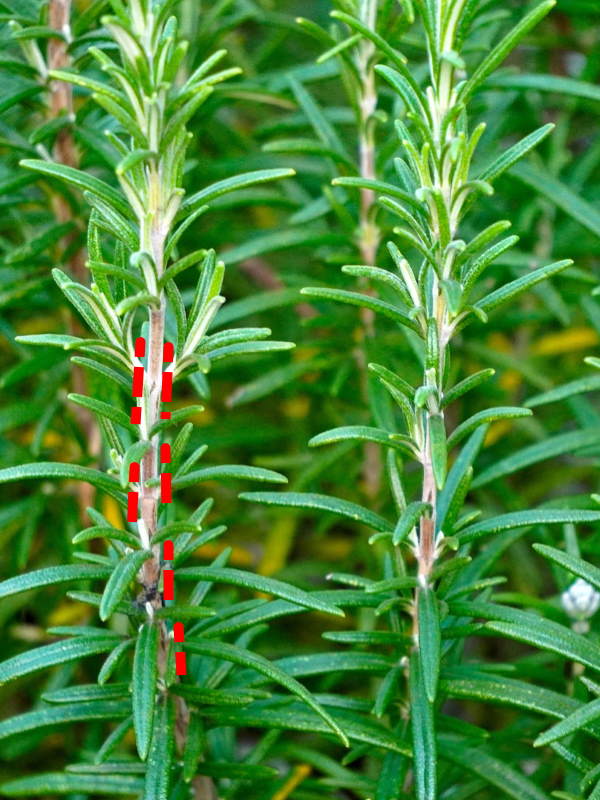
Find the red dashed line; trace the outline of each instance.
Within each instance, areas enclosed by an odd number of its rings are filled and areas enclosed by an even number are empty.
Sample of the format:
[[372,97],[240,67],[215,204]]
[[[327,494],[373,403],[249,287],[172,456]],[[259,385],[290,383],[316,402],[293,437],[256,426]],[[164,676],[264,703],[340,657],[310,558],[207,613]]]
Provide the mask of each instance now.
[[[143,397],[144,377],[144,366],[133,366],[132,395],[135,399]],[[172,566],[163,570],[163,596],[165,601],[174,601],[174,573]],[[160,474],[161,503],[172,503],[172,475],[169,471]],[[166,403],[172,401],[173,372],[168,370],[162,373],[161,402]],[[127,522],[134,522],[138,521],[139,495],[138,491],[128,491]],[[175,668],[178,676],[187,674],[186,655],[184,651],[175,651]],[[163,346],[163,364],[171,364],[175,357],[174,344],[166,341]],[[163,558],[165,563],[174,561],[174,545],[172,540],[166,540],[163,546]],[[129,483],[140,483],[140,462],[134,462],[129,465]],[[171,464],[171,447],[167,442],[160,445],[160,464]],[[144,358],[146,354],[146,342],[144,337],[138,337],[135,342],[134,353],[137,358]],[[174,642],[184,643],[185,634],[183,622],[175,622],[173,629]],[[131,408],[131,424],[140,424],[142,408],[136,405]],[[160,419],[165,420],[171,419],[171,411],[160,411]]]
[[184,641],[185,636],[184,627],[183,623],[179,622],[175,622],[173,627],[174,639],[175,642],[180,643]]
[[165,561],[172,561],[174,558],[174,545],[172,540],[165,540],[163,547],[163,557]]
[[138,519],[138,491],[129,491],[128,494],[127,521],[130,522],[136,522]]
[[145,355],[145,351],[146,345],[144,337],[138,337],[135,342],[134,351],[136,358],[143,358]]
[[[176,673],[178,675],[184,675],[187,673],[186,664],[186,654],[182,651],[175,651]],[[173,629],[174,641],[177,643],[183,643],[185,638],[184,625],[180,622],[175,622]]]
[[132,397],[139,398],[143,396],[144,367],[140,366],[134,366],[133,376]]
[[186,653],[182,651],[176,651],[175,655],[176,673],[179,676],[183,676],[187,674],[186,661]]
[[171,402],[172,398],[172,387],[173,373],[169,371],[170,372],[164,372],[162,376],[162,387],[161,400],[164,402]]
[[172,492],[171,473],[162,473],[160,477],[161,477],[161,503],[172,503]]
[[164,570],[163,577],[163,596],[165,601],[170,601],[174,600],[174,575],[173,570]]
[[[174,599],[174,571],[170,568],[165,568],[163,571],[163,595],[165,601],[170,601]],[[163,557],[165,562],[174,560],[174,545],[172,540],[165,540],[163,547]]]

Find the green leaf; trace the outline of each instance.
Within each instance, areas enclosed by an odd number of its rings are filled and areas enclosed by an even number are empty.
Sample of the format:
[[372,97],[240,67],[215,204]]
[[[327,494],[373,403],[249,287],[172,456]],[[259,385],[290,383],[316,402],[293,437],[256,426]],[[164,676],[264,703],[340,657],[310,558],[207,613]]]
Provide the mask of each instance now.
[[101,620],[107,620],[115,611],[120,601],[122,600],[129,585],[146,560],[152,557],[152,553],[144,550],[137,550],[129,553],[121,559],[113,571],[105,587],[102,597],[99,613]]
[[337,152],[347,160],[349,157],[343,144],[335,129],[312,96],[298,80],[291,74],[289,82],[296,98],[314,131],[319,137],[328,147]]
[[64,773],[44,773],[6,782],[0,786],[0,790],[6,797],[23,797],[30,798],[36,795],[63,794],[73,795],[77,793],[90,794],[98,794],[102,796],[126,795],[131,796],[140,793],[143,789],[143,780],[134,776],[120,775],[103,775],[100,781],[96,775],[83,775]]
[[493,407],[495,408],[486,409],[475,414],[456,427],[448,439],[448,448],[449,450],[480,426],[489,423],[502,419],[512,419],[532,416],[532,412],[528,408],[512,407]]
[[[265,706],[258,702],[246,708],[232,708],[213,710],[208,708],[203,710],[203,716],[216,718],[221,725],[233,725],[239,727],[252,727],[272,729],[287,729],[320,733],[325,734],[330,733],[330,726],[318,716],[298,704],[292,704],[276,708],[268,705],[269,700]],[[376,721],[341,709],[331,708],[331,715],[351,740],[371,745],[407,755],[409,751],[398,736]]]
[[478,178],[489,182],[493,181],[526,155],[551,133],[556,126],[552,123],[548,123],[522,139],[516,144],[507,149],[495,160],[481,172]]
[[495,370],[491,368],[478,371],[464,379],[444,393],[441,404],[443,409],[472,389],[494,376]]
[[389,196],[401,200],[402,202],[411,206],[418,211],[422,211],[422,205],[413,196],[394,185],[381,181],[361,177],[347,176],[335,178],[332,182],[335,185],[368,190],[375,192],[383,196]]
[[79,480],[90,484],[103,491],[118,500],[122,500],[123,496],[119,489],[118,481],[109,475],[94,469],[73,464],[54,462],[38,462],[0,469],[0,483],[12,482],[27,479],[56,479]]
[[65,165],[37,159],[24,159],[19,163],[22,167],[36,171],[42,174],[62,180],[82,191],[87,191],[107,203],[109,207],[113,207],[126,217],[131,218],[131,209],[118,191],[101,180],[83,171]]
[[122,488],[125,489],[129,484],[129,468],[132,463],[140,462],[145,453],[151,448],[151,442],[142,440],[141,441],[137,441],[128,447],[124,454],[120,471],[120,483]]
[[126,701],[111,701],[79,703],[74,703],[47,707],[14,716],[0,722],[0,740],[11,736],[47,728],[52,729],[59,725],[65,724],[72,725],[78,721],[95,720],[107,720],[118,719],[127,715],[130,709],[130,702]]
[[387,302],[364,294],[338,289],[322,287],[309,287],[301,290],[302,295],[320,299],[326,299],[340,302],[351,305],[367,308],[375,312],[387,317],[397,323],[413,330],[418,333],[420,330],[418,325],[406,314],[394,306]]
[[446,436],[444,421],[442,415],[436,414],[430,416],[429,421],[429,432],[432,464],[436,485],[439,491],[443,488],[446,479],[447,461],[447,452],[448,446]]
[[397,523],[393,533],[393,542],[394,546],[398,546],[410,533],[412,529],[416,526],[421,517],[431,512],[431,505],[420,501],[416,501],[409,504],[403,511]]
[[[391,658],[377,654],[360,652],[323,652],[321,653],[287,657],[280,659],[276,662],[276,666],[283,670],[286,674],[295,677],[306,677],[316,675],[351,671],[384,673],[394,666],[394,662]],[[240,679],[240,682],[244,684],[248,681]]]
[[600,87],[593,83],[578,79],[549,74],[508,74],[493,76],[487,81],[487,85],[496,88],[506,89],[510,91],[515,89],[520,90],[532,89],[538,91],[554,93],[569,97],[573,97],[600,102]]
[[73,393],[67,395],[69,400],[80,406],[88,409],[100,417],[110,420],[116,424],[132,432],[136,431],[136,427],[132,425],[127,414],[115,406],[95,398]]
[[234,479],[283,484],[287,483],[287,478],[283,475],[272,470],[242,465],[217,465],[219,466],[206,467],[180,476],[173,479],[173,488],[178,489],[196,485],[203,482],[225,479]]
[[484,58],[467,81],[459,89],[459,100],[463,102],[469,97],[504,60],[513,49],[518,45],[521,40],[554,7],[556,0],[545,0],[523,17],[520,21]]
[[411,441],[408,437],[390,433],[382,429],[366,426],[360,426],[345,426],[329,430],[319,434],[310,439],[309,446],[313,447],[336,443],[344,441],[369,441],[406,452],[410,450]]
[[496,675],[485,672],[478,672],[469,667],[459,667],[444,670],[440,684],[440,691],[452,697],[468,699],[518,708],[528,712],[535,712],[542,715],[560,719],[566,717],[582,706],[580,701],[556,691],[502,675]]
[[100,565],[64,565],[45,568],[10,578],[0,583],[0,599],[13,595],[46,586],[55,585],[66,582],[82,580],[89,580],[108,577],[110,570]]
[[259,698],[268,698],[271,693],[258,689],[251,689],[240,691],[236,688],[235,690],[225,690],[204,688],[182,684],[174,684],[170,689],[171,693],[175,694],[184,698],[188,703],[199,706],[210,705],[238,706],[245,705],[254,701]]
[[115,683],[108,686],[104,686],[95,684],[86,684],[68,687],[63,689],[56,689],[43,693],[42,699],[45,703],[58,704],[69,704],[93,701],[104,701],[129,699],[129,688],[127,683]]
[[542,508],[508,513],[487,519],[473,524],[459,531],[457,535],[461,543],[472,541],[488,533],[493,533],[541,524],[561,524],[572,523],[576,524],[589,523],[600,521],[600,511],[565,509]]
[[560,401],[582,393],[600,390],[600,376],[596,375],[589,375],[584,377],[567,383],[528,399],[525,403],[526,407],[533,408],[542,405]]
[[600,569],[578,557],[552,547],[546,545],[535,543],[532,547],[539,553],[565,569],[569,572],[580,577],[600,590]]
[[202,717],[196,710],[191,709],[189,713],[189,719],[183,756],[183,779],[188,783],[193,779],[197,772],[198,764],[203,752],[205,745],[205,741],[204,722]]
[[426,695],[430,703],[434,702],[436,697],[441,655],[441,638],[439,612],[437,600],[435,593],[430,587],[421,587],[418,592],[417,611],[419,638],[418,650],[420,665],[420,670]]
[[315,701],[310,692],[296,680],[258,654],[240,648],[234,645],[223,642],[214,642],[205,639],[201,640],[188,641],[185,646],[189,652],[196,653],[250,668],[264,675],[270,680],[281,685],[306,703],[311,709],[317,713],[333,732],[337,734],[343,743],[348,746],[347,736],[331,716]]
[[105,538],[123,542],[136,550],[139,546],[139,537],[131,532],[106,526],[93,526],[77,533],[72,539],[73,544],[77,544],[97,538]]
[[310,493],[280,492],[276,493],[266,492],[241,493],[240,498],[251,502],[255,502],[278,506],[320,510],[333,513],[362,523],[379,531],[386,532],[392,530],[393,526],[386,520],[373,512],[354,503],[325,495]]
[[570,715],[541,734],[537,738],[534,742],[534,746],[538,747],[549,744],[557,740],[580,730],[600,718],[600,699],[595,699],[575,711]]
[[312,594],[307,593],[291,585],[275,579],[232,568],[207,566],[208,567],[194,567],[176,570],[176,580],[198,580],[230,584],[276,596],[303,607],[339,616],[344,616],[344,612],[336,606],[318,599]]
[[98,683],[103,686],[110,678],[115,670],[119,665],[126,653],[133,647],[137,640],[131,639],[127,639],[122,641],[115,647],[111,651],[105,660],[98,674]]
[[550,797],[531,780],[508,765],[505,760],[499,760],[481,748],[474,749],[461,740],[443,737],[440,742],[440,755],[458,766],[461,772],[465,770],[474,773],[502,793],[508,795],[516,800],[550,800]]
[[287,351],[294,348],[294,344],[290,342],[270,340],[269,341],[247,342],[232,344],[212,350],[207,350],[207,355],[211,362],[215,362],[232,356],[241,355],[248,355]]
[[197,770],[199,774],[215,778],[221,778],[240,779],[248,781],[263,781],[279,777],[279,772],[272,767],[260,765],[225,762],[209,762],[203,761],[198,766]]
[[152,739],[158,669],[159,627],[151,621],[143,624],[138,634],[135,649],[132,679],[133,693],[132,697],[133,717],[137,748],[141,759],[145,761],[148,756]]
[[324,362],[308,359],[285,365],[264,373],[249,383],[242,386],[232,393],[227,400],[228,406],[235,407],[259,399],[290,383],[305,374],[313,371]]
[[535,190],[596,236],[600,236],[600,212],[595,206],[588,202],[562,182],[546,171],[532,165],[525,163],[511,169],[511,175]]
[[475,307],[487,314],[500,305],[511,300],[523,292],[527,291],[541,282],[557,274],[573,264],[572,260],[566,259],[534,270],[495,290],[476,303]]
[[144,800],[169,800],[170,774],[174,755],[175,723],[174,707],[170,697],[166,694],[161,700],[157,709],[156,718],[152,733],[152,742],[148,758],[144,791]]
[[497,461],[480,473],[473,483],[474,487],[484,486],[491,482],[542,461],[555,458],[566,453],[573,453],[584,447],[597,444],[600,436],[600,430],[596,428],[583,429],[553,436],[517,451],[506,457]]
[[419,655],[413,651],[411,655],[409,679],[409,690],[411,714],[411,725],[413,745],[413,764],[415,775],[415,787],[417,800],[437,800],[437,760],[433,708],[428,700],[421,671],[421,665]]
[[191,195],[183,202],[179,216],[186,216],[195,209],[209,203],[218,197],[228,193],[234,191],[270,181],[295,176],[295,169],[264,169],[240,174],[217,182]]
[[456,616],[482,617],[493,621],[486,623],[485,628],[517,641],[521,641],[544,650],[555,653],[566,659],[580,662],[596,670],[600,670],[600,647],[595,643],[583,637],[572,630],[560,624],[532,613],[490,603],[480,602],[450,602],[450,613]]
[[0,664],[0,685],[12,680],[55,665],[79,660],[85,657],[109,651],[115,646],[115,637],[108,636],[89,636],[72,639],[67,639],[24,652],[5,661]]

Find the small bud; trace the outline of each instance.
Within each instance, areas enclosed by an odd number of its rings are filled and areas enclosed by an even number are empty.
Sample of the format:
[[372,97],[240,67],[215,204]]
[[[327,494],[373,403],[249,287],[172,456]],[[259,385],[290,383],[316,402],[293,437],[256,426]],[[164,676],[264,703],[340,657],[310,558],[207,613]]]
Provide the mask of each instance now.
[[591,585],[581,578],[578,578],[569,588],[562,593],[561,598],[562,604],[565,611],[571,619],[579,621],[586,620],[593,616],[600,606],[600,594]]

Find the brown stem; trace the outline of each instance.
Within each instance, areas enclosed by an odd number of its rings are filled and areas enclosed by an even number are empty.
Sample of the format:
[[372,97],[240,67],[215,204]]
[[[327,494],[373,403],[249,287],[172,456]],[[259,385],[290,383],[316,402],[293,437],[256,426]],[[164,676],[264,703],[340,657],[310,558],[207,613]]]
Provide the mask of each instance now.
[[430,515],[424,515],[420,521],[419,549],[418,554],[418,570],[419,578],[425,583],[429,581],[429,577],[435,561],[435,534],[436,522],[435,511],[437,499],[437,489],[434,476],[431,455],[429,431],[427,431],[427,440],[425,448],[425,458],[423,466],[422,501],[429,504],[432,510]]
[[[372,116],[376,110],[377,98],[375,79],[372,61],[375,51],[372,43],[366,40],[361,43],[358,61],[362,87],[360,102],[359,141],[359,167],[361,177],[372,180],[376,179],[375,152],[375,143],[372,131]],[[371,219],[376,198],[375,192],[369,189],[360,189],[359,248],[362,264],[374,266],[381,236],[379,228]],[[366,493],[369,498],[373,499],[379,494],[383,469],[380,448],[376,443],[368,442],[364,445],[362,474]],[[362,344],[356,351],[356,358],[360,376],[362,400],[368,404],[368,379],[366,349]],[[375,336],[375,316],[373,310],[361,308],[360,317],[364,334],[367,340]],[[374,29],[376,20],[376,8],[373,4],[371,17],[365,22]],[[363,289],[370,294],[374,293],[363,280]]]
[[[73,101],[71,84],[51,79],[49,83],[49,119],[73,114]],[[74,412],[88,444],[88,451],[95,462],[101,453],[101,441],[100,432],[92,413],[87,409],[77,405]],[[77,168],[79,164],[79,156],[71,131],[65,126],[59,132],[56,139],[53,154],[55,161],[64,165]],[[67,33],[70,28],[71,0],[50,0],[48,9],[49,27],[61,33]],[[70,59],[67,48],[69,44],[63,38],[51,37],[48,41],[47,53],[48,69],[64,69],[70,65]],[[57,223],[78,222],[69,204],[62,195],[55,193],[52,197],[52,207]],[[76,491],[83,524],[89,524],[86,508],[94,505],[95,488],[89,484],[79,483]],[[82,248],[73,252],[66,266],[78,282],[86,283],[85,255]],[[77,365],[73,365],[71,375],[72,386],[75,393],[86,394],[86,378],[83,369]],[[72,313],[69,317],[69,332],[76,335],[82,332]],[[66,237],[61,244],[66,249],[69,245],[72,237]]]

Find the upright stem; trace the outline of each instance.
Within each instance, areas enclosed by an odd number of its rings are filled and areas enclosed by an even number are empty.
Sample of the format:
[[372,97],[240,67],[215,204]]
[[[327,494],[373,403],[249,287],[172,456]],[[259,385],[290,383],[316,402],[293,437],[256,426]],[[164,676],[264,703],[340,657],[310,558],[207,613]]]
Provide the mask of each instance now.
[[[52,79],[49,83],[49,115],[51,119],[73,115],[73,100],[71,84]],[[99,429],[93,414],[87,408],[77,405],[74,412],[83,431],[88,445],[88,452],[95,461],[99,456],[101,451],[101,438]],[[55,161],[70,167],[79,167],[79,156],[72,133],[68,126],[63,126],[56,137],[53,154]],[[70,27],[71,0],[50,0],[48,8],[49,26],[69,39]],[[64,69],[70,66],[70,57],[68,51],[68,42],[64,38],[52,37],[48,39],[47,54],[48,70]],[[76,222],[76,218],[69,204],[61,194],[54,193],[52,197],[52,205],[55,216],[59,223]],[[86,276],[85,258],[83,249],[77,249],[71,256],[67,264],[68,269],[79,283],[87,283]],[[91,484],[79,483],[77,491],[81,517],[88,524],[86,508],[94,505],[95,488]],[[86,394],[86,380],[83,368],[73,364],[71,373],[73,390],[79,394]],[[76,320],[71,313],[69,317],[69,332],[75,334],[79,333]],[[70,243],[65,241],[65,247]]]
[[[376,179],[375,147],[373,117],[377,104],[376,82],[373,63],[375,48],[372,42],[363,38],[359,45],[357,64],[360,80],[359,111],[359,168],[361,177],[371,180]],[[362,264],[374,266],[382,233],[372,218],[376,198],[375,191],[368,189],[360,189],[359,231],[359,250]],[[380,448],[376,443],[368,442],[364,445],[363,479],[367,494],[371,499],[377,496],[381,484],[382,468]],[[366,352],[361,347],[357,355],[363,401],[368,404],[368,380]],[[377,0],[363,0],[362,22],[372,30],[376,30],[377,16]],[[372,310],[361,307],[360,316],[364,334],[367,340],[375,336],[375,316]]]

